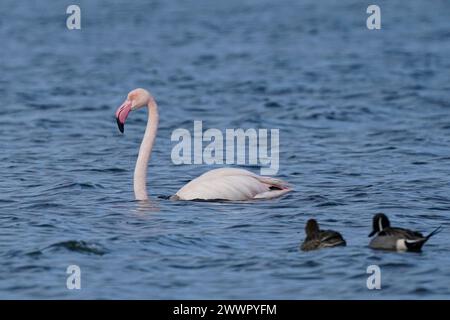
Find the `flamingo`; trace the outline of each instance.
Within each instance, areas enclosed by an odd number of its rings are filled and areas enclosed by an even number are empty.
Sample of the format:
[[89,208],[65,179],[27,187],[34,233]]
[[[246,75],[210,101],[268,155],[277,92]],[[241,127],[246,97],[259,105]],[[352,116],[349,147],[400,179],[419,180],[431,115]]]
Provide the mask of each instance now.
[[[292,190],[287,183],[281,180],[270,177],[257,175],[249,171],[243,169],[229,168],[212,169],[188,183],[179,190],[170,198],[177,200],[236,200],[269,199],[283,195]],[[138,88],[128,93],[127,98],[117,110],[115,114],[118,127],[122,134],[124,131],[124,124],[130,112],[137,110],[145,106],[148,108],[148,120],[145,132],[141,144],[134,172],[134,192],[136,200],[147,200],[148,196],[146,187],[147,169],[157,131],[159,120],[158,107],[152,95],[146,89]]]

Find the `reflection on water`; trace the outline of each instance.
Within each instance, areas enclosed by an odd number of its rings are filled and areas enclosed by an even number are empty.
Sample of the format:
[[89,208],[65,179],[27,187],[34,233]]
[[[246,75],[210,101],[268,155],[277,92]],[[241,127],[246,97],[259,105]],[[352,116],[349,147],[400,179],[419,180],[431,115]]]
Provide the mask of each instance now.
[[137,205],[133,212],[139,215],[144,215],[148,213],[156,212],[160,212],[160,207],[157,199],[153,200],[151,199],[147,199],[149,200],[136,201]]

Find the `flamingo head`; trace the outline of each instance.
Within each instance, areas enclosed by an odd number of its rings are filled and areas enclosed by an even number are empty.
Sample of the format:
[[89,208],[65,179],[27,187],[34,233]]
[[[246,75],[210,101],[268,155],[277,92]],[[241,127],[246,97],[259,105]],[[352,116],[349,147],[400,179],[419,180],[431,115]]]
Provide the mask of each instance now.
[[135,89],[128,93],[127,98],[123,103],[117,110],[115,114],[118,127],[121,133],[125,132],[124,131],[124,125],[126,120],[128,116],[131,111],[136,110],[149,104],[150,100],[152,99],[151,94],[147,90],[140,88],[137,89]]

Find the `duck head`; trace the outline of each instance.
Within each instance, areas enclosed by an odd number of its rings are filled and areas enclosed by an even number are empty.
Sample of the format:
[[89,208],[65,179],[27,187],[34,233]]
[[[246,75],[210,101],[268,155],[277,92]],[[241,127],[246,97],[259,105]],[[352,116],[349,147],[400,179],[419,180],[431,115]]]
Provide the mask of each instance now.
[[371,233],[370,232],[369,237],[371,237],[377,233],[381,232],[384,229],[390,227],[390,222],[388,218],[385,214],[381,213],[377,213],[373,218],[373,229]]
[[316,220],[314,219],[309,219],[306,224],[305,229],[305,230],[307,237],[312,238],[314,238],[319,232],[319,226]]

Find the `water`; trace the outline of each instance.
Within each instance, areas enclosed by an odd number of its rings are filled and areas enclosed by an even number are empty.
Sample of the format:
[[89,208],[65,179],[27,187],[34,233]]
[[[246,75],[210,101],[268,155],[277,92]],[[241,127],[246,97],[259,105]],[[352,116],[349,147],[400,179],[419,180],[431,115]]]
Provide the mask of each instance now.
[[[20,2],[3,0],[0,5],[0,95],[1,99],[0,128],[0,298],[182,298],[373,299],[450,298],[450,182],[450,60],[449,1],[376,2],[382,9],[382,30],[370,31],[365,27],[366,5],[356,1],[230,1],[78,1],[82,11],[82,31],[67,31],[65,10],[71,2]],[[204,165],[176,166],[171,163],[171,132],[177,128],[193,129],[193,120],[202,120],[205,128],[280,128],[280,177],[294,185],[295,191],[280,199],[247,203],[176,202],[166,199],[187,182],[212,167]],[[132,172],[146,121],[146,111],[131,114],[123,136],[118,132],[113,114],[129,90],[139,86],[150,89],[160,105],[160,128],[149,170],[150,203],[133,202]],[[430,240],[421,254],[376,252],[367,247],[372,215],[384,211],[394,223],[427,233],[441,224],[445,230]],[[305,222],[313,216],[325,227],[341,231],[347,240],[348,247],[305,253],[298,250]],[[382,269],[382,290],[368,291],[366,268],[374,263]],[[66,268],[73,263],[81,267],[81,291],[66,289]]]

